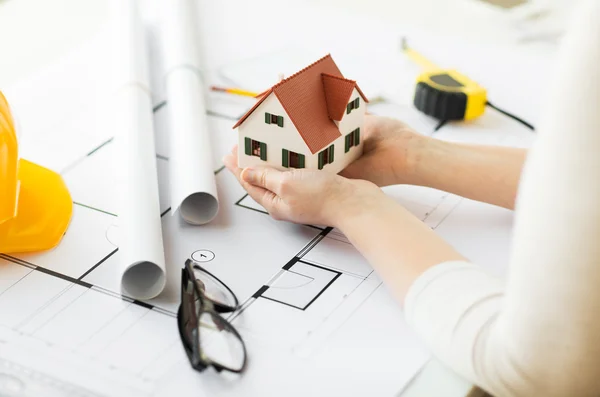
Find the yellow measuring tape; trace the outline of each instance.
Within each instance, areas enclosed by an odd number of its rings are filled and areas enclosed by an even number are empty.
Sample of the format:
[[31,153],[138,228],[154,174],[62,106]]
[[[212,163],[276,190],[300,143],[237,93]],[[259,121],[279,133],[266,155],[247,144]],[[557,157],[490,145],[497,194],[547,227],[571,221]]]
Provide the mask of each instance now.
[[486,105],[509,117],[534,131],[534,126],[517,116],[497,107],[488,101],[486,89],[473,80],[453,69],[442,69],[413,49],[409,47],[406,38],[402,38],[402,50],[409,58],[425,70],[417,78],[417,83],[413,100],[414,106],[422,112],[441,121],[436,130],[442,126],[446,121],[459,120],[472,120],[481,116],[485,111]]
[[414,99],[414,105],[422,112],[437,119],[445,121],[450,120],[471,120],[480,116],[484,113],[487,100],[486,90],[476,82],[455,70],[451,69],[442,69],[425,57],[407,45],[406,39],[402,38],[402,51],[413,61],[426,70],[418,76]]

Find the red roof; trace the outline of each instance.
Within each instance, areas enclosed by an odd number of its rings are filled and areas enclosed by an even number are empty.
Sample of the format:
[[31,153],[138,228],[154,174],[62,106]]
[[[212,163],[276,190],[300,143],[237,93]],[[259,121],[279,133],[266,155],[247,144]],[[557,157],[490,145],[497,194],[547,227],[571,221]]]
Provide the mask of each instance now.
[[356,82],[354,81],[323,73],[321,77],[325,95],[329,116],[332,120],[341,121],[354,88],[356,86]]
[[233,128],[238,127],[271,93],[275,94],[313,155],[342,135],[334,121],[338,121],[342,118],[354,86],[356,87],[363,99],[369,102],[354,81],[345,79],[329,54],[314,63],[275,85],[264,93],[257,102],[236,124]]

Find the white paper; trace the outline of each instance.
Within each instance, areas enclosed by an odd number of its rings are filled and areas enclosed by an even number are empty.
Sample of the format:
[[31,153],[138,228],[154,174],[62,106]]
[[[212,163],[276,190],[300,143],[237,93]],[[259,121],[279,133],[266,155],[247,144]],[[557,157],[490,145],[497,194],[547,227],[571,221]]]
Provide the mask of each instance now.
[[117,172],[119,190],[116,194],[120,197],[119,227],[120,231],[120,254],[121,262],[119,269],[122,288],[126,294],[138,299],[148,299],[156,296],[163,290],[166,280],[166,273],[160,218],[159,194],[154,133],[152,104],[149,87],[149,76],[144,27],[138,13],[136,0],[113,0],[113,26],[112,59],[113,81],[116,86],[116,91],[110,101],[110,124],[115,135],[115,144],[118,148],[117,157],[119,166]]
[[196,72],[189,69],[178,69],[167,76],[167,90],[169,118],[171,195],[173,215],[178,208],[183,219],[189,223],[198,225],[210,222],[217,214],[219,206],[213,167],[213,157],[206,113],[203,97],[203,87]]
[[213,167],[213,159],[204,98],[205,87],[200,77],[194,14],[194,2],[190,0],[172,0],[165,9],[166,15],[162,31],[166,71],[165,79],[169,116],[171,201],[172,214],[179,212],[184,220],[190,224],[199,225],[212,221],[218,213],[219,205]]
[[[92,69],[102,81],[112,53],[96,48],[44,72],[36,81],[51,81],[55,86],[90,87],[53,102],[43,95],[49,84],[27,84],[27,92],[14,91],[13,98],[27,103],[20,116],[31,126],[42,108],[49,115],[60,114],[64,121],[45,126],[40,122],[27,144],[44,144],[56,136],[50,151],[32,150],[30,160],[46,159],[52,163],[68,163],[62,172],[75,202],[72,224],[58,248],[50,252],[13,256],[0,256],[0,357],[69,385],[87,389],[90,396],[131,397],[206,395],[217,396],[397,395],[431,356],[407,325],[401,311],[369,264],[339,231],[275,221],[249,197],[231,174],[221,170],[221,158],[238,139],[231,128],[243,105],[208,94],[206,108],[219,112],[207,116],[220,209],[215,219],[201,228],[193,227],[172,216],[161,217],[166,273],[165,287],[158,296],[138,301],[122,290],[116,271],[124,259],[125,234],[118,222],[123,215],[115,198],[122,194],[116,182],[121,175],[110,167],[117,157],[116,120],[135,112],[100,113],[112,126],[100,129],[107,137],[84,145],[96,123],[91,111],[84,114],[62,108],[65,102],[91,104],[101,87],[89,84]],[[180,301],[181,266],[191,255],[234,290],[245,309],[232,320],[248,346],[249,369],[240,379],[209,371],[193,372],[181,346],[175,317]],[[424,187],[393,186],[383,190],[457,247],[464,255],[496,274],[504,274],[512,227],[511,212]],[[446,140],[528,146],[532,134],[509,119],[489,111],[474,125],[449,124],[437,133]],[[514,97],[514,89],[501,78],[500,70],[515,70],[520,63],[502,54],[442,51],[447,66],[464,57],[462,66],[475,62],[479,78],[492,86],[499,105]],[[165,102],[154,115],[160,206],[155,213],[168,214],[170,195],[168,168],[172,161],[169,134],[170,102]],[[531,104],[516,107],[526,116],[537,112],[534,88],[543,83],[539,65],[524,66],[519,75],[532,79],[516,100]],[[148,114],[148,106],[140,93],[119,100],[140,102],[140,114]],[[379,108],[381,114],[405,116],[403,110],[391,106]],[[153,81],[164,81],[164,72],[152,61],[152,72],[160,75]],[[222,12],[229,6],[218,2],[204,3]],[[434,39],[424,52],[439,50]],[[153,105],[164,103],[166,96],[157,95]],[[414,115],[415,126],[430,127]],[[66,396],[76,395],[72,388],[64,387]],[[69,148],[67,160],[64,153],[54,148]],[[258,7],[244,3],[245,11]],[[214,49],[218,43],[213,37],[209,43]],[[413,71],[398,68],[399,75]],[[399,81],[384,80],[394,87]],[[70,149],[73,140],[82,144]],[[483,67],[486,61],[497,69]]]
[[[235,178],[223,168],[220,160],[238,140],[232,127],[241,104],[220,101],[221,116],[207,115],[214,162],[210,166],[215,173],[222,207],[218,216],[203,228],[190,227],[178,217],[162,216],[167,276],[163,293],[135,304],[132,296],[123,291],[114,271],[122,261],[124,237],[117,221],[122,215],[115,199],[120,193],[115,181],[120,175],[109,165],[118,155],[118,141],[114,139],[82,154],[63,174],[76,202],[72,225],[54,252],[0,259],[0,279],[7,275],[1,288],[9,290],[0,296],[0,340],[4,340],[0,356],[58,379],[106,396],[166,396],[194,393],[219,396],[258,395],[316,395],[341,391],[348,395],[367,392],[375,382],[383,393],[393,394],[425,364],[429,355],[403,322],[399,308],[390,303],[371,312],[371,317],[387,325],[386,337],[373,341],[362,340],[364,350],[359,355],[374,362],[368,376],[355,376],[353,382],[340,383],[354,370],[335,358],[335,349],[354,349],[356,342],[345,338],[335,339],[340,327],[375,294],[381,295],[382,284],[359,253],[334,230],[322,239],[322,229],[274,221],[249,199]],[[175,318],[180,300],[180,269],[189,256],[208,261],[202,264],[230,286],[246,308],[233,322],[247,344],[250,364],[247,373],[240,379],[232,381],[211,371],[200,374],[191,370],[180,342]],[[169,190],[169,172],[160,172],[170,164],[172,155],[168,142],[170,102],[155,111],[161,211],[168,214]],[[390,360],[380,360],[384,349],[395,357],[401,357],[397,365],[389,366]],[[76,70],[65,69],[53,79],[74,79]],[[262,297],[252,298],[263,285],[271,285]],[[79,128],[62,132],[67,136],[79,134]],[[295,276],[311,283],[289,282]],[[292,260],[298,261],[286,270],[282,268]],[[21,302],[21,310],[13,305],[14,299]],[[31,294],[37,289],[44,289],[45,294]],[[360,328],[363,338],[369,329]]]

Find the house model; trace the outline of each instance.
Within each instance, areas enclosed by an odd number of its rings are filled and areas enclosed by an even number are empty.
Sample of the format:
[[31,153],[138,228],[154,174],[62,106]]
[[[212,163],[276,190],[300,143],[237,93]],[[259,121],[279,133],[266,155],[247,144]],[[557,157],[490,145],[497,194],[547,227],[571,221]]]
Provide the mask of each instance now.
[[344,78],[331,56],[328,55],[282,81],[257,96],[258,101],[234,126],[239,136],[238,164],[240,168],[261,165],[265,165],[279,169],[298,168],[318,169],[338,173],[362,154],[361,130],[368,100],[354,81]]

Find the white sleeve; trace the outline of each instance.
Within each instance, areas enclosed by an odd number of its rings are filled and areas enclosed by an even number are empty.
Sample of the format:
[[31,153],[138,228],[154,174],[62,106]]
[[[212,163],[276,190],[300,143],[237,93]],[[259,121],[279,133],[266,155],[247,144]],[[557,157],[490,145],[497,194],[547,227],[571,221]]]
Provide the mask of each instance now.
[[547,82],[551,92],[535,145],[530,151],[523,173],[516,208],[515,230],[508,277],[505,283],[493,278],[475,265],[465,262],[441,263],[422,274],[411,287],[404,303],[408,321],[430,346],[435,354],[451,368],[496,396],[600,396],[600,1],[586,0],[576,14],[571,30],[563,43],[556,78]]

